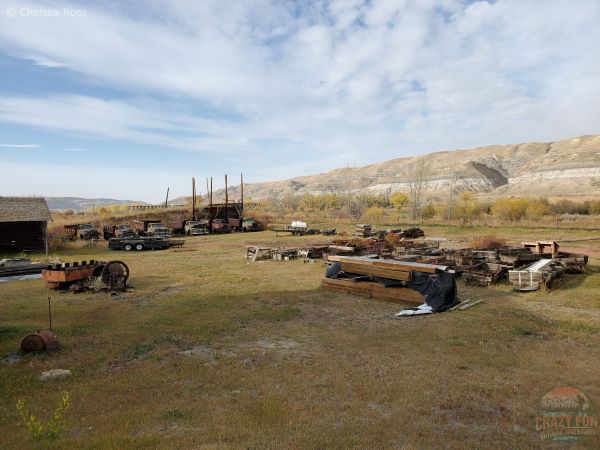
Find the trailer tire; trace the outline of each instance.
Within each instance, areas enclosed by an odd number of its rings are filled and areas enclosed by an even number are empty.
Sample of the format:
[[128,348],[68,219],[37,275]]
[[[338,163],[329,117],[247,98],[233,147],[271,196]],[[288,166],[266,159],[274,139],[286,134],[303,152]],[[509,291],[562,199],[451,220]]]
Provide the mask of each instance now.
[[131,251],[133,248],[132,244],[131,244],[128,243],[123,246],[123,249],[127,251]]
[[135,246],[136,251],[142,251],[144,249],[144,245],[141,243],[137,243]]

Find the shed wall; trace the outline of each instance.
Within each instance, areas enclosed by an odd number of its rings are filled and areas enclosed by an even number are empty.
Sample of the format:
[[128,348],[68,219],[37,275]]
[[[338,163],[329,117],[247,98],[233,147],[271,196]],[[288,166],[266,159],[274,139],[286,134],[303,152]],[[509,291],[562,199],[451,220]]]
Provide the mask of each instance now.
[[0,253],[17,253],[25,250],[32,251],[45,251],[45,242],[44,238],[45,232],[46,222],[0,222]]

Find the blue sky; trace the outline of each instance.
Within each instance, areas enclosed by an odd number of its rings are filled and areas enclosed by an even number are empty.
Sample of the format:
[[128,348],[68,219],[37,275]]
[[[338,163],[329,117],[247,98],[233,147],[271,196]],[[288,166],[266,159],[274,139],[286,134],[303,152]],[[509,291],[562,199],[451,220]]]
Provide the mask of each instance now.
[[248,182],[282,179],[433,151],[497,144],[553,140],[600,132],[600,3],[596,0],[558,1],[517,0],[477,1],[443,0],[405,0],[283,1],[255,0],[53,2],[0,0],[0,195],[92,196],[161,201],[168,186],[173,196],[189,194],[191,176],[201,180],[212,175],[221,183],[224,172],[236,179],[243,171]]

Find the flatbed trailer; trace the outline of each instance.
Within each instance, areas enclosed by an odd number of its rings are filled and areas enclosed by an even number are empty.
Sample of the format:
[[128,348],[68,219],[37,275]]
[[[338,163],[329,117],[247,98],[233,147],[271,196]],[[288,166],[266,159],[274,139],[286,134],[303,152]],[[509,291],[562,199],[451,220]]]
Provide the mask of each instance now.
[[113,238],[109,239],[109,248],[115,250],[122,250],[129,251],[134,250],[138,251],[147,250],[160,250],[175,246],[183,246],[185,242],[184,240],[180,240],[168,239],[160,237],[156,237],[138,236],[139,237]]

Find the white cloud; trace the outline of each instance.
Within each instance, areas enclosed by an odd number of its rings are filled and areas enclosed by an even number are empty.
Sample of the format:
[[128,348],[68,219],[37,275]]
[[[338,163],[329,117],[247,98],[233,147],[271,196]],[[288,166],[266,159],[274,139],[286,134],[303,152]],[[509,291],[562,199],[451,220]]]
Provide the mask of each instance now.
[[[392,0],[312,2],[244,1],[235,2],[174,0],[167,3],[156,0],[144,3],[144,9],[131,2],[89,7],[85,17],[0,19],[0,50],[47,67],[61,67],[84,80],[119,92],[115,98],[96,98],[91,95],[0,96],[0,117],[2,121],[78,134],[163,145],[179,149],[242,156],[261,153],[289,159],[291,167],[333,167],[350,159],[359,164],[421,151],[533,140],[549,140],[598,131],[600,111],[600,3],[594,0],[537,2],[517,0],[466,3],[458,0]],[[43,7],[46,3],[8,1],[5,7]],[[267,147],[265,141],[278,142]]]
[[39,148],[39,145],[37,144],[0,144],[0,147],[5,148],[24,148],[26,149]]

